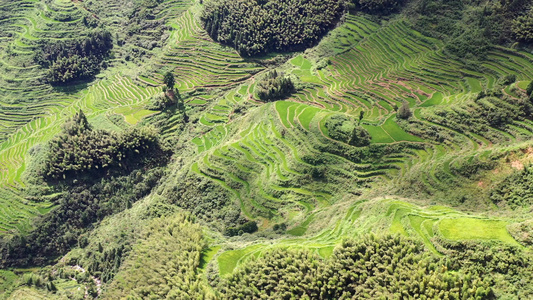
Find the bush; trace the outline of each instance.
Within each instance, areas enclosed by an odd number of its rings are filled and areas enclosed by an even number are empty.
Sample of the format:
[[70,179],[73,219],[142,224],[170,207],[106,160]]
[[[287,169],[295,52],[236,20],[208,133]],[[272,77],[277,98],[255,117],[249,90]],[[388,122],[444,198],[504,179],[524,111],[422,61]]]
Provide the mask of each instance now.
[[245,233],[252,233],[258,230],[257,223],[254,221],[249,221],[242,225],[235,227],[227,227],[224,232],[225,235],[230,236],[234,236],[241,235]]
[[515,172],[508,176],[491,190],[490,197],[493,203],[503,206],[506,206],[512,209],[523,207],[524,208],[530,207],[533,203],[533,166],[526,166],[523,170]]
[[339,141],[346,143],[353,146],[360,147],[369,146],[371,139],[371,137],[367,130],[357,124],[352,120],[343,115],[335,115],[329,118],[328,118],[325,125],[328,130],[328,135],[332,138]]
[[515,83],[517,78],[516,75],[517,74],[507,74],[502,80],[502,84],[505,85],[509,85]]
[[533,97],[533,79],[528,85],[526,89],[526,92],[527,94],[530,98]]
[[157,110],[162,110],[166,108],[170,107],[176,104],[174,100],[167,96],[165,92],[160,92],[162,93],[155,94],[151,99],[150,104],[146,106],[148,109]]
[[348,143],[353,146],[360,147],[368,146],[370,144],[371,138],[371,137],[367,130],[362,127],[363,126],[356,126],[352,132],[350,139]]

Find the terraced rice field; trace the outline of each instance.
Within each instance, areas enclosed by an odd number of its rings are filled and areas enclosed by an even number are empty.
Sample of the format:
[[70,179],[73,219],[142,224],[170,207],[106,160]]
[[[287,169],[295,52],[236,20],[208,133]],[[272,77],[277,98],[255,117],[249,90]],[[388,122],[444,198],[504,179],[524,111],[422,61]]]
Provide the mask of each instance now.
[[[81,85],[68,88],[54,88],[41,82],[45,72],[33,63],[33,51],[37,50],[39,40],[62,40],[76,37],[79,24],[89,11],[82,4],[69,1],[56,0],[51,2],[37,1],[12,1],[1,4],[11,10],[20,12],[20,16],[14,15],[0,21],[0,26],[7,29],[5,35],[0,36],[0,45],[17,54],[7,54],[0,58],[0,207],[4,208],[0,219],[0,232],[15,229],[25,230],[29,228],[28,221],[37,215],[50,209],[50,203],[33,203],[22,198],[20,190],[25,186],[22,175],[30,158],[29,151],[33,146],[47,141],[58,133],[64,120],[80,109],[100,126],[111,128],[117,127],[108,118],[116,114],[124,116],[125,122],[134,125],[144,118],[158,112],[146,110],[144,106],[154,94],[160,92],[162,70],[132,77],[112,69],[100,80],[96,80],[91,86]],[[169,0],[160,5],[160,10],[153,21],[165,20],[172,29],[167,47],[146,64],[167,69],[173,69],[177,79],[177,88],[184,92],[199,90],[225,88],[236,86],[249,79],[263,68],[255,64],[244,61],[232,49],[220,46],[209,39],[198,24],[197,15],[199,11],[199,5],[191,5],[191,1],[181,1]],[[245,99],[234,100],[234,95],[227,95],[227,101],[221,98],[202,119],[203,125],[226,124],[232,109],[230,105]],[[121,15],[113,15],[120,10],[109,9],[105,18],[115,18],[119,27]],[[122,5],[120,1],[110,1],[109,6]],[[171,125],[165,130],[173,130]]]
[[[487,138],[473,133],[452,131],[457,143],[443,144],[427,141],[408,133],[397,124],[396,109],[405,101],[409,103],[415,120],[429,127],[434,126],[444,127],[431,121],[425,112],[437,106],[463,102],[485,88],[492,88],[497,80],[509,74],[516,74],[519,80],[526,80],[533,70],[533,55],[495,47],[484,65],[488,71],[481,73],[466,69],[458,62],[450,61],[442,51],[440,41],[422,36],[400,20],[382,28],[361,17],[350,16],[345,24],[332,34],[338,37],[336,53],[328,67],[318,69],[312,55],[300,54],[289,60],[284,67],[286,72],[297,77],[308,86],[284,101],[277,101],[267,113],[270,122],[256,117],[257,126],[242,131],[237,142],[232,138],[230,117],[227,125],[222,125],[206,113],[201,123],[205,125],[208,133],[193,140],[203,160],[193,165],[193,171],[217,181],[234,194],[249,217],[261,216],[270,218],[274,222],[287,221],[294,225],[286,232],[295,236],[305,235],[322,209],[335,203],[335,191],[342,183],[328,191],[321,191],[306,187],[297,178],[307,165],[301,158],[314,151],[305,145],[332,143],[324,124],[334,114],[343,114],[355,120],[364,111],[362,126],[371,134],[373,144],[402,144],[412,145],[407,152],[391,154],[377,170],[361,165],[342,165],[347,161],[330,153],[340,163],[334,166],[337,178],[349,177],[354,181],[404,180],[404,176],[415,168],[421,175],[421,183],[431,190],[445,190],[447,180],[457,178],[450,170],[459,158],[472,156],[482,157],[506,148],[495,145]],[[371,212],[363,212],[372,209],[362,205],[351,208],[344,219],[340,220],[334,229],[329,229],[315,237],[284,240],[275,246],[263,243],[221,253],[217,258],[221,274],[227,274],[248,258],[257,256],[270,247],[304,247],[315,250],[321,255],[328,256],[340,237],[355,236],[378,227],[388,231],[421,238],[429,248],[438,253],[432,238],[436,235],[453,240],[498,240],[505,243],[518,245],[505,229],[509,221],[489,219],[469,215],[443,207],[422,208],[403,202],[386,200]],[[253,84],[244,83],[225,94],[226,103],[238,102],[243,99],[255,104]],[[516,129],[498,133],[513,141],[522,136],[531,136],[533,127],[516,122]],[[261,195],[250,193],[249,187],[260,184],[263,188]],[[356,223],[361,213],[368,214],[362,223]],[[284,193],[280,194],[276,186],[284,186]],[[386,224],[379,223],[380,217],[389,220]],[[322,199],[317,198],[318,192],[326,194]],[[516,85],[523,90],[524,84],[519,81]],[[298,200],[291,204],[287,199]]]
[[261,256],[264,252],[276,247],[299,249],[303,248],[315,251],[322,257],[330,256],[334,248],[342,239],[355,238],[359,235],[372,232],[377,228],[382,232],[390,232],[415,237],[422,240],[432,251],[439,255],[438,246],[432,238],[437,235],[452,240],[473,240],[478,239],[498,241],[513,245],[519,245],[507,231],[506,226],[510,223],[505,220],[484,218],[473,215],[468,215],[443,206],[432,206],[424,208],[405,202],[397,200],[375,200],[359,202],[344,210],[345,215],[336,222],[332,229],[328,229],[306,238],[281,239],[274,243],[267,241],[241,248],[220,253],[217,258],[219,269],[221,275],[230,274],[237,267],[253,257]]
[[[349,186],[356,190],[358,183],[371,181],[373,177],[378,177],[391,166],[385,163],[377,166],[355,163],[333,153],[318,152],[313,145],[331,142],[321,132],[315,118],[323,112],[316,107],[298,103],[281,101],[260,107],[251,117],[254,121],[250,127],[242,129],[238,132],[230,132],[231,128],[240,128],[239,123],[232,127],[219,125],[201,138],[193,140],[197,147],[200,158],[192,166],[191,170],[202,177],[206,177],[218,182],[238,199],[243,210],[248,216],[282,220],[289,217],[301,224],[309,224],[312,220],[305,217],[317,209],[329,206],[332,202],[337,189]],[[309,163],[306,157],[320,155],[327,157],[331,174],[336,176],[336,180],[331,180],[326,184],[319,185],[309,178],[309,172],[316,167]],[[302,225],[301,229],[293,232],[296,235],[303,235],[306,225]],[[250,186],[260,186],[260,190],[250,188]],[[244,120],[245,123],[250,124],[249,120]]]
[[[163,20],[173,29],[165,47],[151,54],[143,71],[139,73],[112,68],[89,86],[79,85],[68,90],[52,88],[39,82],[44,72],[32,63],[31,56],[39,40],[73,38],[77,24],[87,12],[75,2],[55,0],[50,2],[24,0],[2,3],[21,13],[0,21],[0,26],[7,29],[0,37],[0,46],[10,49],[0,60],[0,208],[0,230],[28,229],[28,220],[50,208],[50,203],[34,203],[22,198],[20,191],[25,185],[22,175],[29,160],[31,148],[52,138],[59,131],[64,120],[80,109],[99,124],[112,124],[110,117],[118,113],[131,125],[157,112],[146,110],[144,106],[154,94],[159,93],[164,73],[171,69],[176,77],[176,86],[186,97],[187,110],[202,110],[198,122],[203,130],[190,141],[198,153],[189,169],[195,174],[214,181],[227,189],[249,217],[292,222],[291,233],[296,236],[304,235],[320,210],[334,204],[339,190],[357,193],[358,187],[374,181],[389,181],[404,175],[412,168],[425,169],[424,185],[438,187],[442,179],[435,176],[435,168],[441,168],[447,174],[456,157],[481,148],[492,152],[492,144],[486,137],[456,132],[458,144],[437,145],[405,132],[396,122],[396,107],[407,101],[414,113],[413,118],[428,126],[442,126],[429,121],[425,111],[442,104],[458,103],[484,88],[491,88],[499,78],[509,74],[517,74],[517,86],[523,89],[527,74],[533,74],[533,55],[495,47],[483,65],[488,71],[482,74],[464,68],[444,55],[441,42],[421,35],[403,21],[394,21],[382,27],[360,16],[348,16],[344,24],[331,33],[335,53],[324,67],[309,53],[296,54],[280,68],[298,79],[306,86],[287,100],[263,106],[255,97],[254,88],[266,67],[240,57],[232,49],[215,44],[201,28],[198,18],[200,6],[189,1],[165,1],[155,20]],[[320,153],[314,145],[325,146],[332,141],[324,125],[328,117],[341,113],[355,120],[364,111],[362,124],[371,134],[373,144],[409,144],[406,152],[389,154],[381,164],[371,165],[349,161],[335,153]],[[398,230],[427,232],[427,242],[431,222],[419,216],[412,216],[390,226]],[[307,160],[321,155],[328,159],[330,182],[325,185],[314,184],[310,177],[319,169]],[[533,123],[516,123],[516,129],[500,133],[510,139],[533,132]],[[247,122],[254,125],[241,128],[237,110],[244,106],[256,110]],[[322,254],[330,252],[333,243],[321,241],[317,247]],[[163,135],[170,133],[182,119],[176,117],[168,127],[161,130]],[[121,19],[110,9],[106,17]],[[403,226],[406,221],[417,225],[410,229]],[[112,1],[110,5],[120,5],[121,1]]]

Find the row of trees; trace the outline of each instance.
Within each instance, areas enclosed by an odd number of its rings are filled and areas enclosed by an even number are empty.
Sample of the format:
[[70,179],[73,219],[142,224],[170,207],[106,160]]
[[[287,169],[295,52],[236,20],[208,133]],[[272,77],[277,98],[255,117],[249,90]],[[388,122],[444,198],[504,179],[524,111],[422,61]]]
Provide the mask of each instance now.
[[60,42],[56,41],[48,41],[43,43],[34,58],[37,63],[48,69],[46,76],[46,80],[53,84],[58,84],[67,83],[74,80],[89,78],[97,74],[104,64],[104,60],[109,54],[113,46],[111,34],[107,31],[101,30],[94,30],[86,34],[87,36],[72,40]]
[[207,3],[201,18],[205,29],[210,36],[216,41],[232,46],[243,56],[255,56],[275,51],[281,52],[302,50],[313,45],[338,22],[345,10],[344,1],[336,0],[270,0],[266,1],[248,0],[241,1],[225,0],[215,0]]
[[311,252],[282,249],[277,249],[264,254],[261,258],[251,261],[235,271],[231,276],[222,282],[221,289],[224,299],[262,299],[266,298],[277,299],[352,299],[490,299],[494,295],[487,281],[476,273],[466,274],[449,269],[451,265],[444,259],[438,258],[425,251],[423,244],[398,236],[387,236],[379,238],[367,236],[355,241],[346,241],[336,248],[331,259],[323,260]]

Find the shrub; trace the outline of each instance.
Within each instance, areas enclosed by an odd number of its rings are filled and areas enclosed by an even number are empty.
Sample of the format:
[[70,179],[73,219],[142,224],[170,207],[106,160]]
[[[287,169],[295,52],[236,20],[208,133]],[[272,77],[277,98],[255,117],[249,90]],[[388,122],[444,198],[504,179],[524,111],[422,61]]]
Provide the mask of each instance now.
[[249,221],[244,224],[236,227],[227,227],[224,232],[225,235],[230,236],[234,236],[241,235],[245,233],[252,233],[258,230],[257,223],[254,221]]
[[170,107],[176,104],[177,103],[173,99],[168,96],[167,96],[165,92],[161,92],[161,93],[156,94],[152,97],[150,102],[147,106],[148,109],[157,110],[162,110],[166,108]]
[[356,126],[353,130],[349,141],[347,142],[351,145],[358,147],[362,147],[370,145],[371,137],[367,130],[365,129],[361,126]]
[[517,78],[516,75],[517,74],[507,74],[502,80],[502,84],[505,85],[509,85],[515,83]]
[[[325,125],[328,130],[328,135],[332,138],[339,141],[346,143],[353,146],[360,147],[368,146],[370,143],[371,137],[367,130],[360,126],[355,122],[342,115],[335,115],[329,118],[328,118]],[[362,118],[363,114],[359,116]]]
[[528,85],[526,89],[526,92],[529,97],[532,97],[533,95],[533,79]]
[[523,170],[515,172],[508,176],[491,190],[490,197],[493,203],[506,206],[513,209],[524,207],[530,207],[533,203],[533,166],[526,166]]

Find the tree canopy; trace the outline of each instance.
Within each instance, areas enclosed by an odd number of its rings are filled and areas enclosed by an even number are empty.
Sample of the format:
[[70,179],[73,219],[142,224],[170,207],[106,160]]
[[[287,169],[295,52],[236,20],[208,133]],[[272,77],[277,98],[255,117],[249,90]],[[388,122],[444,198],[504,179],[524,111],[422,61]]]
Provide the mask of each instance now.
[[317,43],[321,37],[336,25],[345,10],[344,1],[336,0],[253,0],[236,1],[230,0],[214,0],[207,3],[201,18],[205,29],[210,36],[216,41],[232,46],[243,56],[255,56],[271,52],[282,52],[302,50]]

